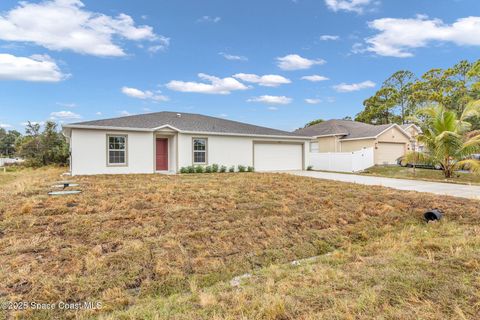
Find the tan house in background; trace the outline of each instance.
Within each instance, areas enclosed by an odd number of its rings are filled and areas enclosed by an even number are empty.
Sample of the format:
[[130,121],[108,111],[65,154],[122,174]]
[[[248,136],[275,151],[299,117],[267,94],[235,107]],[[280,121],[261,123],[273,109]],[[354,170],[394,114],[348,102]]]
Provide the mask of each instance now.
[[405,124],[401,125],[402,129],[405,131],[412,137],[411,150],[422,152],[424,151],[424,147],[423,144],[419,143],[418,142],[416,138],[420,133],[422,133],[421,129],[416,125],[412,123],[408,124]]
[[[295,133],[305,136],[311,136],[310,152],[350,152],[372,147],[374,150],[374,163],[377,165],[396,164],[396,160],[412,148],[413,137],[398,124],[374,125],[348,120],[330,120],[305,128],[296,130]],[[416,130],[417,128],[408,127],[407,129]]]

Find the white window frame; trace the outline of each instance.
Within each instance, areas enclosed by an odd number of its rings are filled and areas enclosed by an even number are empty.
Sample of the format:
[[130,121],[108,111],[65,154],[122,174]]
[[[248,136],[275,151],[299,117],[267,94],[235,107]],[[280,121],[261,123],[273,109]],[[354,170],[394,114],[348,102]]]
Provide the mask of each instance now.
[[[128,135],[124,134],[107,134],[106,142],[107,146],[107,166],[111,166],[115,167],[122,166],[128,166]],[[122,163],[111,163],[110,160],[110,151],[123,151],[124,153],[124,162]],[[124,149],[111,149],[110,146],[110,138],[114,138],[117,137],[124,138],[124,145],[125,145]]]
[[[200,137],[196,137],[192,138],[192,161],[193,165],[206,165],[208,162],[208,138]],[[205,150],[195,150],[195,141],[197,140],[203,140],[205,144]],[[205,155],[205,161],[203,162],[195,162],[195,153],[204,153]]]

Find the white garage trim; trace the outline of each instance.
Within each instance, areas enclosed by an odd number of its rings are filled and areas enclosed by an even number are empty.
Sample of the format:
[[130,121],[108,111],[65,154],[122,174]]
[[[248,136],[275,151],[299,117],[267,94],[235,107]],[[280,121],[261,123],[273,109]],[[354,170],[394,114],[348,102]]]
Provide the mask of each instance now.
[[[304,161],[305,157],[304,150],[304,143],[291,142],[285,141],[253,141],[252,163],[256,171],[304,170]],[[261,155],[261,152],[265,152],[265,154]],[[264,158],[258,158],[262,155]]]

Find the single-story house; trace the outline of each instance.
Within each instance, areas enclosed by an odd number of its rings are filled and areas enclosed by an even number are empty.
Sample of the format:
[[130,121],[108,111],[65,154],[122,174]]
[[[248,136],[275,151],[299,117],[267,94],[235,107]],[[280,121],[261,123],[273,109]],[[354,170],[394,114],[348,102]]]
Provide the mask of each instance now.
[[296,130],[295,133],[312,138],[310,148],[310,152],[351,152],[372,147],[374,150],[374,163],[377,165],[390,164],[395,164],[397,159],[405,154],[411,147],[411,143],[412,137],[397,124],[374,125],[348,120],[334,120],[336,119],[322,122],[312,126]]
[[69,139],[71,151],[70,170],[73,175],[144,173],[176,173],[183,167],[195,165],[208,165],[215,164],[227,166],[253,166],[256,171],[291,170],[305,170],[310,138],[294,133],[218,118],[198,114],[169,112],[154,113],[75,123],[63,125],[63,133]]

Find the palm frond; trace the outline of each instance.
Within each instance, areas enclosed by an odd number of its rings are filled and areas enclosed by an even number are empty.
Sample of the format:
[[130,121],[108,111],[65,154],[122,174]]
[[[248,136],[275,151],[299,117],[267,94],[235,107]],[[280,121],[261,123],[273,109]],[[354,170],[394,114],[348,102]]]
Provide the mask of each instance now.
[[433,164],[437,163],[435,159],[431,154],[423,152],[410,151],[409,150],[404,157],[404,161],[408,162],[409,163],[418,163]]
[[467,105],[462,113],[462,114],[460,117],[460,121],[463,121],[469,118],[477,116],[480,116],[480,100],[476,100],[478,101],[473,101],[467,104]]
[[467,159],[459,161],[455,164],[455,169],[457,170],[464,169],[462,170],[467,170],[475,174],[480,174],[480,160],[472,159]]

